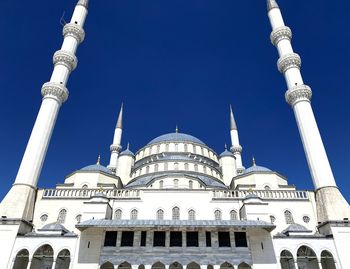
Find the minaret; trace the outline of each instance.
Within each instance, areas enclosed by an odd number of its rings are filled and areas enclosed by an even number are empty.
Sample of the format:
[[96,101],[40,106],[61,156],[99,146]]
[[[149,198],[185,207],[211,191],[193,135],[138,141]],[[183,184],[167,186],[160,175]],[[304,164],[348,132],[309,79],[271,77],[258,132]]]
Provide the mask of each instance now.
[[110,160],[110,164],[108,165],[108,169],[109,169],[115,173],[116,173],[116,171],[118,159],[119,154],[122,148],[121,143],[122,135],[122,131],[123,111],[123,105],[122,103],[121,107],[116,126],[114,134],[113,144],[110,147],[111,155]]
[[239,139],[237,127],[234,117],[232,109],[232,107],[230,104],[230,131],[232,147],[231,148],[232,153],[233,153],[236,160],[237,174],[242,174],[245,169],[242,163],[242,159],[241,155],[242,151],[242,147],[239,142]]
[[275,0],[267,0],[268,15],[273,30],[271,34],[271,41],[277,48],[280,57],[277,64],[280,72],[284,75],[288,89],[285,95],[286,100],[292,108],[294,112],[302,141],[312,179],[316,192],[316,196],[318,219],[319,222],[324,222],[328,220],[343,220],[343,218],[349,218],[349,205],[341,194],[337,187],[333,174],[319,131],[314,115],[311,104],[312,91],[310,87],[305,85],[300,71],[301,65],[301,59],[299,55],[294,52],[291,44],[292,34],[291,29],[285,26],[279,6]]
[[76,6],[70,23],[66,24],[63,29],[64,40],[61,49],[54,54],[53,59],[54,69],[50,81],[43,85],[41,91],[43,97],[41,106],[39,111],[28,143],[13,186],[0,205],[0,216],[6,216],[7,218],[22,219],[28,221],[32,220],[32,215],[35,196],[35,192],[40,174],[60,107],[68,99],[68,90],[66,87],[70,73],[77,67],[78,60],[75,54],[78,46],[84,39],[85,33],[83,28],[88,11],[88,0],[79,0]]

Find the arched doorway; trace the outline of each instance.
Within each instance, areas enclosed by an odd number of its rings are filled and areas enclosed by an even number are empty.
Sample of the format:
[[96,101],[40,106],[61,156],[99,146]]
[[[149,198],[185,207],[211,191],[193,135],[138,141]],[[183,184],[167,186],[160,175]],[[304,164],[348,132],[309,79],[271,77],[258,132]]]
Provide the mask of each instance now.
[[69,269],[70,263],[70,253],[67,249],[63,249],[65,250],[60,251],[57,257],[56,261],[56,265],[55,269]]
[[182,264],[178,263],[179,262],[175,262],[171,264],[170,263],[169,269],[183,269],[183,268]]
[[232,264],[227,262],[223,262],[225,263],[221,264],[220,269],[233,269],[234,268]]
[[186,268],[187,269],[200,269],[200,265],[194,262],[192,262],[188,264]]
[[145,269],[145,266],[142,264],[138,266],[138,269]]
[[33,256],[31,265],[30,269],[33,269],[52,268],[53,262],[53,250],[51,246],[49,245],[44,245],[37,249]]
[[17,253],[13,267],[13,269],[18,269],[27,268],[27,267],[29,260],[29,254],[28,250],[24,249]]
[[301,269],[319,269],[317,258],[317,257],[314,251],[310,248],[306,246],[302,246],[298,249],[297,256],[297,260],[298,268]]
[[113,264],[109,262],[105,262],[104,264],[100,266],[100,269],[114,269],[114,265]]
[[213,265],[209,264],[207,267],[207,269],[214,269]]
[[165,269],[165,265],[164,264],[160,262],[157,262],[153,264],[151,268],[152,269]]
[[336,269],[335,262],[332,254],[328,251],[322,251],[321,256],[321,261],[322,269]]
[[280,255],[280,259],[281,269],[295,269],[294,259],[292,254],[288,251],[287,250],[283,250]]
[[251,266],[246,263],[242,262],[244,263],[241,263],[238,267],[238,269],[251,269]]
[[128,263],[128,262],[125,262],[121,263],[118,267],[118,269],[131,269],[131,264]]

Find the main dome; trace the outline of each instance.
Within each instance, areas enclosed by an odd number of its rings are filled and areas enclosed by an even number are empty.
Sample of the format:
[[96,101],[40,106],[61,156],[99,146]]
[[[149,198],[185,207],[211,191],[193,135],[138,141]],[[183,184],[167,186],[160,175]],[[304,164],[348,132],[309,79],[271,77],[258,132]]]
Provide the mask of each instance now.
[[166,134],[159,136],[151,141],[146,145],[148,145],[165,142],[182,142],[195,143],[203,145],[205,145],[206,144],[194,136],[182,133],[169,133],[167,134]]

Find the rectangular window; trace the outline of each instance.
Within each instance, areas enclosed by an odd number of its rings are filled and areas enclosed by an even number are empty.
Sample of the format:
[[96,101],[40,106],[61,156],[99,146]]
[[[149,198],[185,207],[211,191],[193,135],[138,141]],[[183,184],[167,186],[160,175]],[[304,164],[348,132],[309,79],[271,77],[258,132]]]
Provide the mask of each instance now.
[[197,247],[199,246],[198,237],[198,232],[187,232],[186,235],[187,247]]
[[121,247],[132,247],[133,245],[134,236],[134,232],[132,231],[123,231],[122,234],[121,243]]
[[211,247],[212,246],[211,239],[211,232],[206,232],[206,245],[207,247]]
[[182,247],[182,232],[170,232],[170,247]]
[[165,232],[155,231],[154,234],[153,246],[156,247],[165,247]]
[[231,247],[230,238],[230,233],[228,232],[218,232],[218,235],[219,247]]
[[244,232],[235,232],[235,243],[236,247],[246,247],[248,246],[247,243],[246,233]]
[[146,245],[147,232],[146,231],[142,231],[141,234],[141,238],[140,245],[141,247],[145,247]]
[[117,236],[118,233],[115,231],[108,231],[105,233],[105,237],[104,246],[109,247],[116,246]]

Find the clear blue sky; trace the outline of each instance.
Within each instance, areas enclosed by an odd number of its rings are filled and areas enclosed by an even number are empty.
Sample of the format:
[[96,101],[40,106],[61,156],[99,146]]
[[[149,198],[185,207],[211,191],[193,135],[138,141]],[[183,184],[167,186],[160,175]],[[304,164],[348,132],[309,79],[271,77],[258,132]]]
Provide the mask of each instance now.
[[[312,183],[292,110],[284,101],[285,83],[283,77],[276,69],[277,51],[269,42],[270,27],[266,13],[266,0],[233,1],[229,0],[151,0],[91,0],[86,26],[86,40],[78,49],[79,64],[68,84],[70,96],[60,112],[39,183],[39,187],[54,187],[56,183],[62,183],[66,175],[75,170],[95,162],[100,152],[103,164],[107,165],[117,114],[122,101],[125,105],[123,145],[130,141],[133,152],[157,136],[174,130],[177,123],[181,131],[196,136],[220,153],[229,141],[229,103],[233,105],[239,130],[245,166],[250,167],[253,154],[259,164],[281,173],[300,189],[313,189]],[[0,54],[0,90],[1,94],[0,117],[0,163],[0,200],[12,185],[41,102],[40,90],[43,83],[49,80],[52,69],[52,55],[60,47],[62,40],[60,18],[64,10],[68,21],[76,2],[72,0],[44,1],[1,0],[0,5],[0,25],[1,31]],[[350,201],[349,165],[350,137],[349,115],[350,35],[348,29],[350,14],[350,2],[346,0],[331,1],[321,0],[279,0],[287,25],[292,28],[294,49],[301,55],[303,62],[302,72],[306,83],[312,87],[314,93],[313,107],[337,182],[346,197]]]

